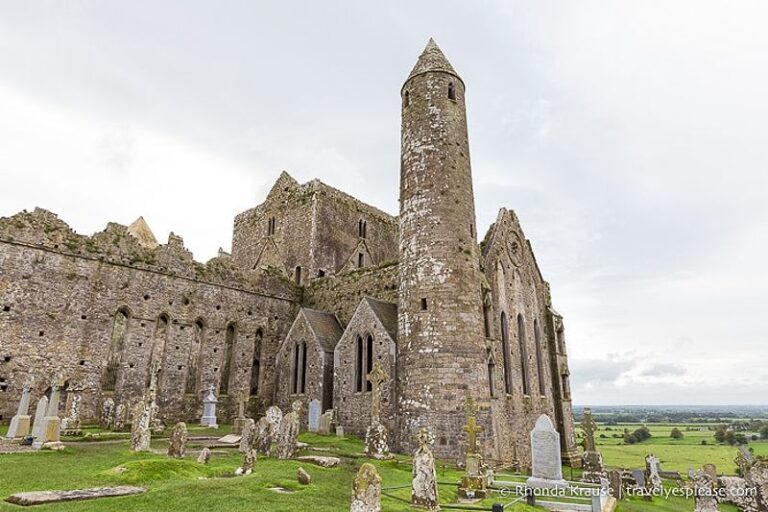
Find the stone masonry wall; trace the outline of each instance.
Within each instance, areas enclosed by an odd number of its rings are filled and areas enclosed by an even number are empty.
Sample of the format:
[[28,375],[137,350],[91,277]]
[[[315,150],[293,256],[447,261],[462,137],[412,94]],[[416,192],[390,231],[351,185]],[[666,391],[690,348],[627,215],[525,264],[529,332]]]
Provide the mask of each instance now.
[[[301,401],[303,405],[301,413],[301,429],[305,431],[307,427],[309,403],[314,399],[320,400],[323,409],[331,408],[333,373],[333,357],[331,353],[326,353],[315,338],[309,324],[300,313],[280,347],[276,361],[277,373],[277,390],[275,396],[275,405],[279,406],[284,413],[290,412],[292,403],[297,400]],[[294,363],[293,357],[295,345],[302,342],[307,342],[307,363],[305,392],[293,393],[292,382]]]
[[396,359],[396,344],[374,314],[367,302],[363,300],[338,343],[334,355],[334,369],[333,402],[338,412],[338,420],[347,432],[364,437],[371,418],[371,392],[366,391],[367,387],[363,387],[364,392],[358,392],[356,386],[356,352],[357,336],[361,337],[366,344],[369,334],[373,339],[373,362],[380,362],[390,377],[381,386],[382,405],[381,420],[391,433],[396,425],[396,388],[394,384],[397,380]]
[[326,278],[313,280],[305,291],[304,298],[305,304],[316,309],[335,312],[342,325],[347,325],[363,297],[368,296],[387,302],[397,303],[399,277],[397,262],[391,262],[377,267],[369,267],[342,274],[333,278]]
[[[267,265],[279,266],[289,276],[295,280],[297,267],[301,267],[301,283],[305,284],[321,275],[329,277],[358,266],[358,254],[363,254],[363,266],[370,266],[396,259],[397,219],[317,180],[300,185],[284,172],[273,187],[264,203],[237,216],[235,222],[233,241],[233,258],[239,266],[250,269]],[[269,221],[275,219],[274,234],[269,234]],[[360,233],[360,220],[365,223],[364,233]]]
[[[0,220],[0,378],[6,382],[0,393],[0,413],[6,422],[14,412],[25,379],[31,375],[36,381],[32,403],[46,390],[54,374],[60,371],[68,381],[84,384],[83,416],[87,419],[96,418],[102,398],[113,395],[116,401],[129,405],[143,394],[153,357],[162,367],[159,382],[161,416],[168,421],[199,419],[200,399],[206,387],[213,382],[218,392],[227,326],[232,325],[236,333],[231,351],[229,394],[249,386],[254,356],[254,342],[257,331],[262,331],[260,394],[253,400],[271,403],[274,390],[274,358],[279,341],[283,339],[296,308],[296,290],[289,282],[273,276],[246,277],[225,258],[216,258],[204,266],[193,261],[178,237],[172,237],[172,244],[151,250],[139,246],[123,227],[115,224],[91,238],[75,234],[52,213],[40,210]],[[109,359],[117,310],[123,311],[129,319],[117,358],[115,389],[102,391],[106,364]],[[222,415],[230,415],[232,404],[222,396]],[[203,326],[202,336],[198,335],[198,324]],[[187,389],[187,379],[195,380]],[[190,366],[198,368],[191,375]]]
[[[556,347],[550,327],[551,323],[549,288],[541,277],[530,246],[525,239],[514,212],[502,209],[486,240],[484,248],[484,268],[491,295],[490,307],[486,313],[490,330],[488,340],[494,362],[493,405],[497,417],[501,419],[495,441],[496,457],[503,460],[517,459],[523,467],[530,467],[530,445],[528,435],[540,414],[547,414],[552,420],[565,440],[574,434],[570,415],[566,419],[556,407],[559,403],[559,375],[552,375],[551,352]],[[524,391],[523,367],[527,372],[528,386]],[[509,371],[509,386],[504,382]]]

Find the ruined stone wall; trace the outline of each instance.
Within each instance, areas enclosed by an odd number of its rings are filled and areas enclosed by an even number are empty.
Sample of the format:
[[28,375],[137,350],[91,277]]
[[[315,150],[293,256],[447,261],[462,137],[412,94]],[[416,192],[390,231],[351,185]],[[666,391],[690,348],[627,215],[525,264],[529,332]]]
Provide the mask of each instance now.
[[[328,186],[317,184],[317,242],[314,248],[315,265],[319,269],[324,269],[327,275],[353,270],[360,267],[359,255],[363,254],[362,267],[376,266],[397,260],[398,226],[397,219],[350,196]],[[363,237],[359,234],[360,222],[363,222]]]
[[[302,431],[307,428],[309,402],[315,399],[319,400],[323,406],[322,411],[331,407],[333,378],[333,355],[324,351],[316,339],[308,323],[300,313],[285,339],[280,346],[276,362],[277,374],[277,390],[275,396],[275,405],[279,406],[284,413],[290,412],[292,403],[298,400],[302,402],[303,406],[300,414]],[[307,360],[304,392],[294,393],[293,385],[293,374],[295,365],[294,350],[302,343],[307,343]]]
[[[234,223],[232,254],[235,264],[244,269],[276,268],[295,281],[295,267],[302,267],[302,284],[311,273],[310,242],[313,237],[314,201],[312,192],[299,186],[297,182],[286,173],[282,173],[263,204],[236,216]],[[268,221],[274,217],[274,233],[270,234]]]
[[[233,239],[233,258],[240,267],[250,269],[271,266],[278,267],[295,280],[297,267],[301,267],[301,283],[305,284],[320,276],[332,276],[344,270],[354,269],[359,265],[358,255],[363,254],[363,266],[377,265],[396,258],[397,219],[317,180],[300,185],[286,173],[282,173],[263,204],[236,216]],[[270,235],[270,219],[274,219],[274,233]]]
[[[205,265],[194,262],[178,237],[172,237],[171,244],[152,249],[142,248],[123,226],[112,224],[103,232],[88,238],[77,234],[50,212],[39,210],[0,220],[0,379],[5,379],[5,391],[0,390],[0,413],[6,422],[15,411],[24,381],[29,376],[36,378],[33,401],[45,392],[54,374],[60,371],[68,381],[84,384],[83,414],[86,419],[95,419],[102,399],[112,395],[117,403],[129,404],[143,395],[152,359],[160,365],[159,391],[161,416],[168,421],[199,419],[201,395],[212,382],[219,391],[227,328],[231,324],[236,334],[232,339],[229,395],[250,386],[255,336],[261,330],[260,392],[255,401],[271,403],[274,390],[274,356],[295,312],[298,294],[294,287],[279,277],[264,275],[257,278],[244,275],[226,258],[217,258]],[[119,343],[112,343],[118,309],[127,317],[124,333]],[[114,360],[114,390],[102,390],[107,362]],[[232,414],[232,400],[222,396],[222,417]]]
[[367,391],[366,381],[363,380],[362,392],[358,391],[356,366],[357,362],[357,341],[358,335],[366,345],[369,334],[372,338],[372,361],[381,363],[389,378],[381,385],[381,420],[391,433],[395,427],[397,414],[396,405],[395,384],[397,380],[396,357],[396,344],[378,320],[369,306],[363,300],[337,345],[334,354],[334,369],[333,402],[338,414],[337,419],[340,425],[344,427],[345,432],[364,437],[371,420],[371,392]]
[[373,297],[386,302],[397,303],[399,276],[397,262],[392,262],[376,267],[369,267],[341,274],[333,278],[315,279],[306,289],[304,295],[305,304],[316,309],[335,312],[342,325],[346,325],[350,320],[361,300],[366,296]]
[[553,373],[552,352],[557,350],[552,329],[551,303],[548,285],[541,277],[531,249],[513,212],[502,209],[484,244],[484,263],[486,279],[490,290],[490,307],[486,312],[489,329],[489,345],[494,363],[494,409],[501,418],[495,449],[498,457],[506,461],[516,457],[523,467],[530,467],[530,445],[528,435],[540,414],[546,414],[552,419],[564,440],[573,437],[572,416],[563,416],[558,375]]

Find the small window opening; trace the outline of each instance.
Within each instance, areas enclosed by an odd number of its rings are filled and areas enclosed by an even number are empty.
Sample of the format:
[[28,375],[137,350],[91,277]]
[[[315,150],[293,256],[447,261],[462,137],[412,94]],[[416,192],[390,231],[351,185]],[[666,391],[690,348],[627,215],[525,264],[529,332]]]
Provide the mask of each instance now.
[[427,299],[425,298],[421,298],[420,304],[421,308],[421,310],[427,310]]
[[302,270],[301,266],[297,266],[295,269],[295,281],[297,285],[301,285],[302,281],[302,275],[301,277]]
[[4,305],[6,306],[3,306],[3,312],[10,312],[11,308],[12,307],[8,305]]
[[451,81],[448,86],[448,98],[451,100],[456,100],[456,93],[454,84]]
[[3,361],[6,363],[10,362],[12,358],[13,357],[6,355],[8,356],[4,356]]
[[325,277],[325,271],[321,269],[319,270],[318,271],[318,277],[320,278]]
[[364,255],[363,253],[359,253],[358,256],[358,268],[362,268],[364,265]]
[[403,103],[404,105],[404,107],[408,107],[410,104],[410,93],[409,91],[405,91]]

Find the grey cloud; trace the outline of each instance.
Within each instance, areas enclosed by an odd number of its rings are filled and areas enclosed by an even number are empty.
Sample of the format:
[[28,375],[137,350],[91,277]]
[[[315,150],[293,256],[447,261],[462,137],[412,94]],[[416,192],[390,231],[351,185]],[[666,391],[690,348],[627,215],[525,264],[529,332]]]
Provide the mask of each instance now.
[[[393,214],[398,208],[400,87],[429,36],[434,36],[467,84],[469,126],[479,232],[482,236],[502,205],[517,211],[545,278],[551,283],[555,308],[565,315],[575,397],[591,382],[590,398],[611,404],[631,399],[697,401],[701,394],[688,384],[717,374],[726,383],[759,372],[768,354],[760,324],[768,275],[762,270],[768,255],[768,205],[763,196],[768,187],[768,146],[762,140],[768,131],[768,40],[763,24],[768,6],[756,1],[724,6],[688,0],[679,2],[519,1],[464,2],[448,1],[357,3],[233,1],[215,7],[198,0],[183,3],[141,0],[128,3],[31,1],[2,2],[0,9],[0,57],[0,140],[4,141],[0,164],[0,216],[39,205],[53,210],[82,233],[94,232],[113,220],[126,223],[143,214],[161,240],[171,230],[182,235],[199,260],[213,257],[219,246],[229,247],[233,215],[258,203],[283,168],[302,181],[317,177]],[[651,397],[652,386],[628,389],[622,376],[634,368],[658,368],[683,361],[687,372],[677,379],[676,396]],[[712,400],[762,402],[768,388],[755,386],[710,394]],[[606,352],[626,353],[643,346],[643,365],[605,357]]]

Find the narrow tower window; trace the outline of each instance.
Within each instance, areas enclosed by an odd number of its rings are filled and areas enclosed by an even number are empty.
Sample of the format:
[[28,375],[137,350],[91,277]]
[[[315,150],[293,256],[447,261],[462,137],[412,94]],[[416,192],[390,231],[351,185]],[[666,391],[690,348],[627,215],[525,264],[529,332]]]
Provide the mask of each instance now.
[[301,285],[302,283],[302,270],[301,266],[297,266],[295,269],[295,281],[297,285]]
[[488,304],[483,304],[483,308],[484,333],[486,338],[491,338],[490,317],[490,308]]
[[275,232],[276,222],[275,217],[270,217],[268,220],[268,228],[267,232],[268,236],[271,236],[275,234]]
[[405,91],[404,96],[403,105],[404,107],[408,107],[410,104],[410,93],[409,91]]
[[448,98],[451,100],[456,100],[456,93],[454,84],[451,81],[448,86]]
[[358,268],[362,268],[364,265],[364,255],[363,253],[359,253],[358,256]]
[[421,298],[420,304],[421,308],[421,310],[427,310],[427,299],[425,298]]
[[489,387],[489,391],[491,398],[495,397],[495,389],[494,385],[495,373],[495,364],[492,359],[489,359],[488,364]]

